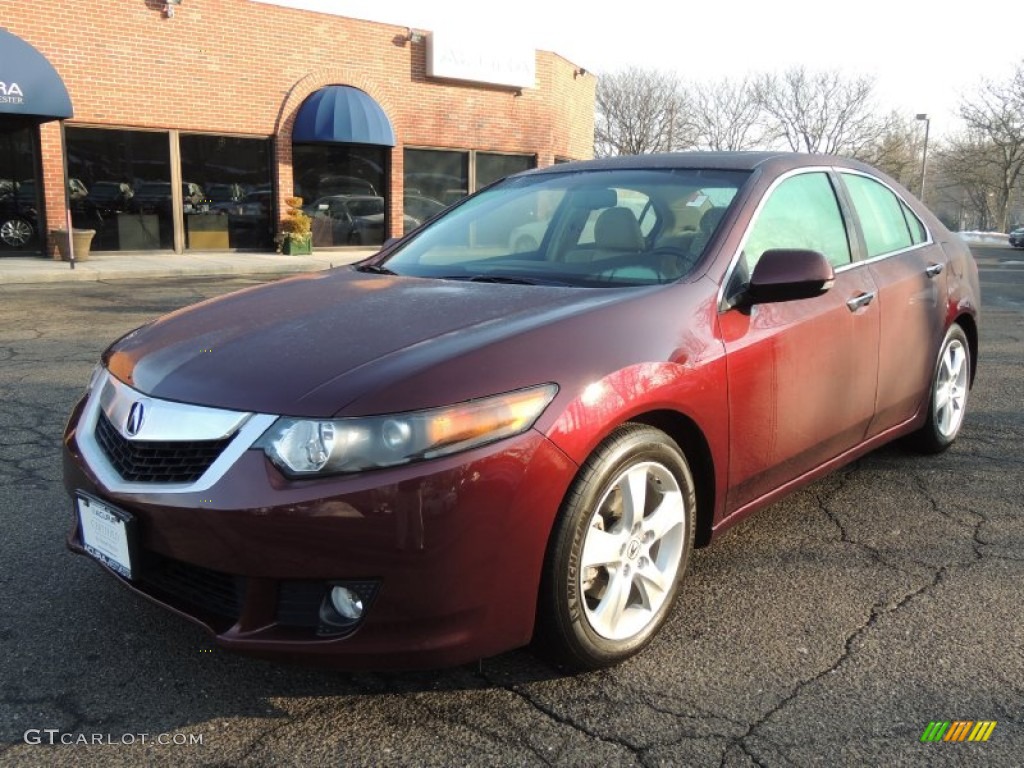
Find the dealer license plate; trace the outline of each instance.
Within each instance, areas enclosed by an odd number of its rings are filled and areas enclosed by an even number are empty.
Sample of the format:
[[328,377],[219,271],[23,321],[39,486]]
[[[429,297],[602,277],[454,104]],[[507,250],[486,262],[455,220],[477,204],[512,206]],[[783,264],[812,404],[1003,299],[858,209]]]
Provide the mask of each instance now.
[[83,545],[87,553],[127,579],[133,579],[133,566],[131,552],[132,529],[134,525],[134,517],[128,513],[105,504],[91,497],[79,495],[76,499]]

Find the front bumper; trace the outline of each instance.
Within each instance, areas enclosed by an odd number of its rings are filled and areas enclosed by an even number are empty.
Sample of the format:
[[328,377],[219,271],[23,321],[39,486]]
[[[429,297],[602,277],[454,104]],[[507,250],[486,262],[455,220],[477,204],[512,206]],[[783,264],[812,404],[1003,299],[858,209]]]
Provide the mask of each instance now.
[[[64,442],[64,483],[69,494],[86,493],[135,516],[142,574],[131,582],[110,571],[130,588],[202,625],[227,649],[278,658],[303,658],[344,668],[433,667],[456,665],[525,645],[532,635],[540,575],[547,542],[559,505],[578,467],[536,430],[459,455],[397,468],[317,480],[289,481],[257,450],[247,450],[210,489],[194,493],[116,492],[106,488],[82,456],[76,432],[82,404],[72,416]],[[337,638],[317,635],[315,612],[330,583],[373,585],[363,621],[351,633]],[[84,552],[77,516],[67,542],[72,551]]]

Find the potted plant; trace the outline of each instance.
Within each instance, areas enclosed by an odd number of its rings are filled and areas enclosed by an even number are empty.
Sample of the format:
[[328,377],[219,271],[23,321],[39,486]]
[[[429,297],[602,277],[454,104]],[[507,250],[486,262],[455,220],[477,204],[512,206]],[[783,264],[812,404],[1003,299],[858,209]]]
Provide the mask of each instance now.
[[281,234],[279,238],[280,251],[287,255],[303,255],[312,253],[312,235],[311,230],[312,220],[301,208],[304,199],[297,197],[290,197],[285,200],[287,207],[281,226]]

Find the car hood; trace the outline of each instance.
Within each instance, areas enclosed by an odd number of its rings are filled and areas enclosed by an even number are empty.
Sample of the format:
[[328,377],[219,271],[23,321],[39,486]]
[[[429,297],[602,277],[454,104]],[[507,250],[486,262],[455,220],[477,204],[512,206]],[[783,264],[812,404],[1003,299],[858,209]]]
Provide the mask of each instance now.
[[[348,267],[297,277],[233,293],[179,310],[133,332],[113,344],[104,355],[105,364],[117,378],[151,397],[236,410],[320,418],[338,414],[357,399],[388,390],[427,370],[444,369],[438,385],[403,396],[404,409],[430,407],[495,393],[476,389],[495,385],[494,376],[483,375],[473,363],[474,351],[606,304],[623,300],[633,291],[497,284],[366,274]],[[510,365],[515,372],[501,382],[503,391],[540,382],[526,364]]]

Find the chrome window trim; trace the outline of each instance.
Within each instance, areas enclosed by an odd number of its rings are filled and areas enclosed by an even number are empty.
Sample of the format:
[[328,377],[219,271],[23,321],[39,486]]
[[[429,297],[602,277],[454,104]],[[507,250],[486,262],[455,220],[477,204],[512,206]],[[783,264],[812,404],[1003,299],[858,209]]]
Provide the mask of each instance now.
[[905,248],[890,252],[866,259],[852,262],[853,263],[834,269],[836,273],[846,271],[853,267],[873,264],[917,249],[934,243],[932,241],[928,241]]
[[[230,468],[277,419],[275,415],[247,413],[186,404],[149,397],[121,382],[104,369],[95,381],[77,426],[76,437],[83,459],[98,481],[109,491],[120,493],[194,493],[206,491],[222,478]],[[102,411],[123,436],[128,410],[135,401],[147,404],[167,416],[158,420],[158,428],[151,428],[145,436],[150,440],[214,440],[228,436],[237,429],[235,437],[201,477],[190,483],[166,483],[125,481],[110,463],[95,437],[99,415]]]
[[[732,309],[732,305],[725,303],[725,290],[731,279],[751,233],[765,205],[779,185],[790,178],[800,175],[811,173],[829,173],[834,169],[830,166],[808,166],[789,170],[775,179],[770,186],[766,189],[752,215],[734,254],[731,258],[722,281],[719,287],[717,298],[718,310],[720,314]],[[843,209],[837,194],[836,202],[842,216]],[[850,247],[852,258],[853,248],[851,242]]]

